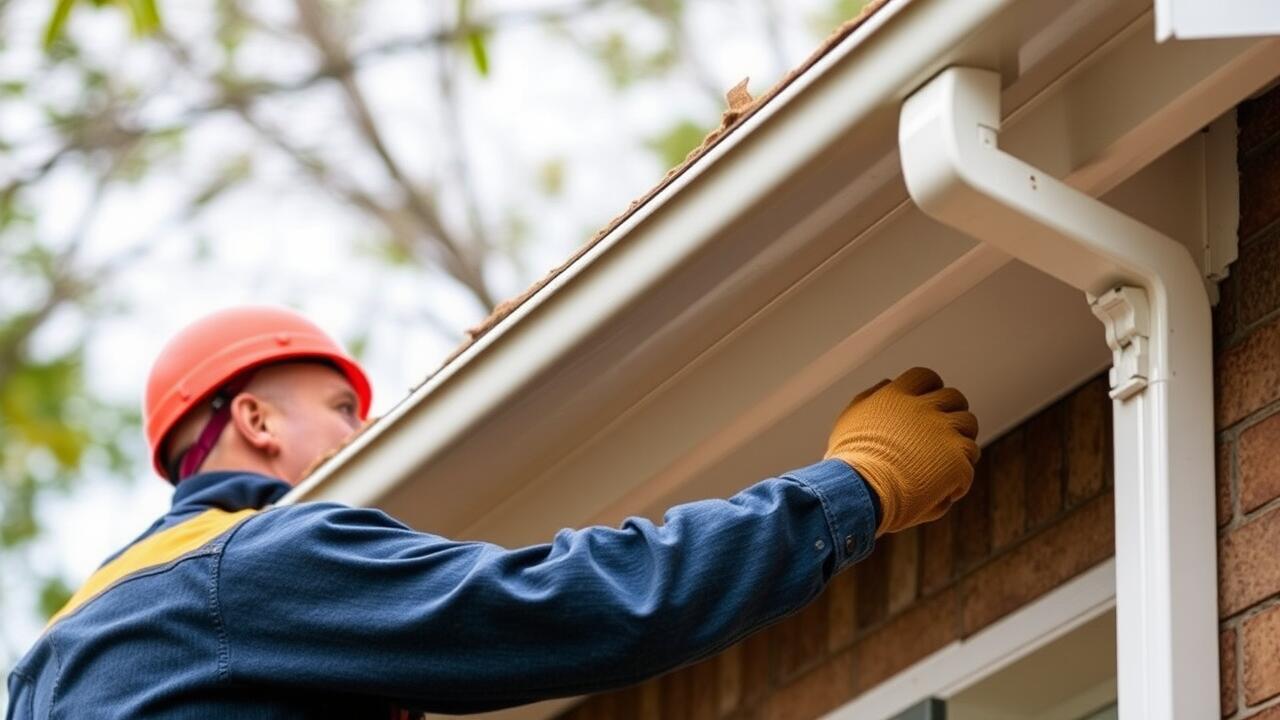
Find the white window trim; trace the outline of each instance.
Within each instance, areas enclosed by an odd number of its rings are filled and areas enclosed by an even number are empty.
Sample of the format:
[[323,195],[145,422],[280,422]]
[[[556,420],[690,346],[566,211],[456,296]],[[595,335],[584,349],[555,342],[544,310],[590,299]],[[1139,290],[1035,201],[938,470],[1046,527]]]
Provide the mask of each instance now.
[[825,716],[826,720],[874,720],[891,717],[928,697],[949,698],[1115,607],[1115,563],[1109,559],[970,637],[951,643]]

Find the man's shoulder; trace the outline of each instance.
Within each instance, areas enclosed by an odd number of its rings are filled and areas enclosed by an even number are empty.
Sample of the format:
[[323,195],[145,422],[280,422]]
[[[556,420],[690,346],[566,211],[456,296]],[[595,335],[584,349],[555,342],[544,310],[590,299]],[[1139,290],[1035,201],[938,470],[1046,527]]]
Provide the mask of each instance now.
[[253,515],[238,526],[226,539],[224,552],[234,554],[268,552],[274,555],[314,551],[319,547],[337,543],[349,543],[353,536],[388,533],[414,533],[411,528],[377,508],[355,507],[331,501],[315,501],[269,507]]

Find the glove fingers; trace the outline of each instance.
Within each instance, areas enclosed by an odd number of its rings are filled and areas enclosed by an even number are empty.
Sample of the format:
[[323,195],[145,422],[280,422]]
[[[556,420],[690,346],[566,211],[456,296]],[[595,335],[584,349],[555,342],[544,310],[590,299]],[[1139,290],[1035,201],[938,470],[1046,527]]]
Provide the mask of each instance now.
[[965,496],[971,487],[974,477],[974,473],[971,469],[966,475],[963,482],[958,485],[948,497],[949,502],[953,503],[958,501]]
[[883,387],[891,382],[888,378],[881,380],[873,385],[858,393],[849,404],[851,406],[870,396]]
[[965,411],[947,413],[947,421],[950,426],[963,437],[971,440],[976,439],[979,428],[977,418],[972,412]]
[[952,387],[944,387],[922,396],[923,399],[934,407],[943,412],[964,411],[969,409],[967,398],[958,390]]
[[905,371],[894,380],[894,384],[904,392],[910,395],[922,395],[943,387],[943,381],[937,373],[927,368],[919,367],[914,367]]
[[950,509],[952,502],[948,499],[942,499],[939,503],[923,514],[918,518],[919,522],[915,524],[921,524],[934,521],[942,517]]
[[981,456],[981,449],[974,440],[966,437],[960,440],[960,444],[961,448],[964,453],[966,458],[971,466],[976,465]]

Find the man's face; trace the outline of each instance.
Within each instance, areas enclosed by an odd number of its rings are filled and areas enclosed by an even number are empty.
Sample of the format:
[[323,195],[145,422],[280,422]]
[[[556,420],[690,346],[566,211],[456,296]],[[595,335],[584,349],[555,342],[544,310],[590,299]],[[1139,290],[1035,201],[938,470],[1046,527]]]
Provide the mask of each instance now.
[[260,396],[272,406],[268,420],[271,431],[280,440],[280,455],[274,459],[281,478],[292,484],[297,484],[316,461],[344,444],[361,426],[357,395],[345,376],[331,367],[314,363],[286,363],[261,369],[255,376],[248,390]]

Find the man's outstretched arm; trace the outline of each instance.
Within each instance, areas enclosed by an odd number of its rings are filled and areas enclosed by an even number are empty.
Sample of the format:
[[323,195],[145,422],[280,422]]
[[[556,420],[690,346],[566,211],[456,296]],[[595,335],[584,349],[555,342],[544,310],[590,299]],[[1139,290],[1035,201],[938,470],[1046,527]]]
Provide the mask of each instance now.
[[320,503],[275,509],[246,521],[226,542],[214,585],[214,612],[225,641],[218,670],[228,682],[347,692],[392,698],[431,712],[472,712],[624,686],[709,655],[758,628],[801,608],[818,594],[833,574],[870,553],[877,524],[870,488],[845,461],[831,459],[755,484],[729,499],[694,502],[669,509],[662,525],[631,517],[618,528],[597,527],[560,531],[551,543],[510,550],[486,543],[453,541],[409,529],[380,511]]
[[928,369],[914,368],[858,394],[836,420],[824,461],[759,483],[726,500],[700,501],[670,509],[661,525],[633,517],[619,527],[560,531],[551,543],[512,550],[485,543],[458,542],[410,530],[380,511],[316,504],[277,509],[247,520],[228,539],[210,589],[222,645],[217,670],[228,682],[381,696],[435,712],[471,712],[628,685],[713,653],[758,628],[798,609],[816,596],[835,573],[869,553],[875,537],[937,518],[969,489],[978,455],[977,422],[964,396]]

